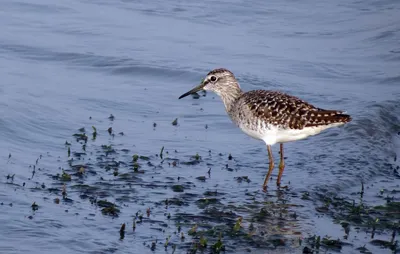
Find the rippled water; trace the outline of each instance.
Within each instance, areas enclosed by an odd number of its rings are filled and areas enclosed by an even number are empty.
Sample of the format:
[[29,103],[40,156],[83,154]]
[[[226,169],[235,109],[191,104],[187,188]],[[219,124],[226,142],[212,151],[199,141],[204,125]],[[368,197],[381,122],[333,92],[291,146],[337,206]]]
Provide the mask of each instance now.
[[[149,246],[156,237],[163,245],[168,234],[180,253],[193,242],[188,235],[183,242],[174,233],[176,224],[182,223],[186,233],[195,223],[206,222],[215,226],[233,225],[241,215],[247,226],[261,207],[274,212],[274,204],[291,204],[288,214],[299,214],[297,219],[288,216],[284,226],[278,219],[260,220],[257,225],[272,236],[275,228],[289,228],[304,237],[315,234],[343,237],[343,230],[330,216],[318,214],[315,209],[319,202],[303,202],[299,197],[306,191],[324,192],[351,198],[353,193],[360,190],[362,180],[366,185],[365,197],[371,206],[383,201],[377,194],[382,190],[399,190],[399,176],[395,171],[400,155],[400,21],[398,1],[275,1],[267,3],[260,1],[208,1],[195,3],[158,1],[16,1],[4,0],[0,9],[0,139],[0,224],[0,252],[5,253],[21,253],[28,250],[37,253],[83,253],[122,253],[134,251],[152,252]],[[190,98],[178,100],[178,96],[194,86],[207,72],[216,67],[225,67],[234,72],[244,90],[271,89],[289,92],[323,108],[343,109],[353,116],[353,121],[345,127],[327,131],[309,139],[288,144],[285,149],[286,163],[283,184],[290,184],[290,190],[282,193],[272,184],[268,194],[259,191],[267,168],[267,152],[264,144],[248,137],[233,125],[227,117],[220,99],[211,93],[197,100]],[[90,137],[92,124],[98,128],[99,136],[96,141],[89,141],[84,162],[87,172],[86,177],[67,183],[68,199],[57,205],[52,201],[61,195],[62,183],[54,178],[69,166],[65,141],[71,142],[71,152],[81,152],[81,146],[71,136],[84,126]],[[105,159],[101,145],[113,145],[118,151],[113,158],[126,164],[118,172],[129,174],[121,178],[114,178],[112,170],[106,172],[99,163]],[[264,251],[272,247],[264,239],[250,243],[226,238],[227,252]],[[110,200],[122,207],[120,217],[103,216],[98,208],[89,202],[89,196]],[[143,162],[144,174],[132,175],[131,160],[133,154],[150,156],[151,165]],[[138,210],[144,213],[149,206],[154,211],[144,225],[131,232],[132,220]],[[347,254],[370,241],[363,236],[348,239],[354,246],[341,250]],[[207,191],[217,191],[215,203],[205,209],[201,203]],[[168,152],[167,158],[180,161],[175,168],[159,158],[161,146]],[[164,199],[182,200],[184,205],[164,209]],[[119,227],[125,222],[129,231],[123,241],[119,240]],[[277,248],[278,253],[286,253],[288,247],[301,252],[297,244],[286,244],[284,248]],[[186,188],[183,194],[172,191],[170,185],[181,184]],[[372,252],[389,253],[389,249],[367,246]],[[208,210],[219,208],[221,221],[211,219],[217,214]],[[192,162],[196,152],[202,157],[201,162]],[[248,176],[251,183],[236,180],[241,176]],[[109,136],[106,130],[111,125],[116,136]],[[39,205],[38,211],[31,211],[33,201]],[[90,185],[96,189],[90,191],[79,185]],[[196,180],[197,176],[206,176],[206,182]],[[162,244],[154,252],[165,252]],[[274,157],[278,158],[278,147],[274,147]],[[177,127],[170,123],[178,117]],[[108,117],[111,113],[116,117],[112,122]],[[392,195],[399,202],[398,191]],[[383,238],[391,233],[381,231]]]

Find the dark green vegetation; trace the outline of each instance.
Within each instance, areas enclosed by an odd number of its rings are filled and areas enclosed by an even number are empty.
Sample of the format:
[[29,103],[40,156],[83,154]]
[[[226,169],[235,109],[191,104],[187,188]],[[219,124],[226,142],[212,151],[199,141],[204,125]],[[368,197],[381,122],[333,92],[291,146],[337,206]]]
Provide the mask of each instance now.
[[[356,251],[362,253],[375,253],[371,248],[377,249],[385,253],[395,253],[398,248],[398,239],[400,215],[399,186],[389,189],[378,189],[373,186],[364,189],[364,185],[359,183],[359,192],[341,196],[326,189],[316,189],[306,192],[287,188],[277,189],[273,185],[266,193],[260,190],[262,177],[255,179],[242,174],[246,171],[235,173],[235,164],[239,156],[231,155],[228,150],[223,153],[210,151],[203,153],[194,151],[190,154],[182,154],[173,147],[169,148],[160,144],[159,150],[144,155],[139,146],[129,149],[123,146],[124,134],[115,135],[113,129],[106,126],[85,126],[72,135],[65,143],[65,158],[60,158],[58,168],[53,174],[40,176],[44,182],[51,180],[50,187],[42,186],[33,188],[54,200],[54,205],[66,204],[72,211],[77,204],[88,205],[95,215],[97,211],[108,220],[104,227],[112,228],[115,234],[108,236],[135,245],[140,245],[157,253],[218,253],[240,253],[276,250],[281,253],[315,253]],[[335,231],[329,226],[317,228],[321,235],[315,235],[312,226],[314,220],[324,220],[326,224],[333,222],[340,229]],[[46,213],[38,200],[32,200],[32,211]],[[366,192],[376,193],[374,203],[364,200]],[[7,181],[12,184],[15,176],[7,176]],[[41,164],[39,159],[33,169],[33,176],[37,165]],[[88,223],[101,223],[91,219]]]
[[[382,189],[374,198],[378,198],[380,205],[374,205],[368,204],[363,200],[364,190],[364,184],[360,183],[360,192],[355,193],[349,197],[340,197],[339,195],[327,194],[329,191],[321,189],[312,195],[319,205],[314,209],[321,215],[326,215],[333,220],[334,224],[339,224],[343,229],[344,233],[342,238],[321,237],[319,236],[308,239],[308,241],[313,248],[320,248],[321,246],[338,251],[344,247],[349,245],[355,247],[349,240],[351,235],[356,235],[364,238],[367,243],[371,246],[377,246],[380,251],[386,250],[386,253],[397,253],[399,246],[397,236],[400,231],[400,202],[396,201],[399,197],[399,189],[388,190]],[[363,253],[375,253],[374,251],[370,251],[364,245],[355,249]],[[310,195],[306,194],[301,198],[309,201]]]

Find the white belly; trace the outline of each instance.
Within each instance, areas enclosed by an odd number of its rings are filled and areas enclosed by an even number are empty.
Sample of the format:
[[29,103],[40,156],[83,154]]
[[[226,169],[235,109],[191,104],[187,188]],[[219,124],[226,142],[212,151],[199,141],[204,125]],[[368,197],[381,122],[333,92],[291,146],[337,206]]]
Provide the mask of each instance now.
[[265,126],[261,126],[256,130],[247,128],[243,126],[239,126],[243,132],[252,137],[259,140],[263,140],[267,145],[273,145],[277,143],[284,143],[304,139],[311,136],[318,134],[324,130],[330,128],[339,126],[345,123],[335,123],[327,125],[314,127],[307,127],[300,130],[290,129],[284,129],[273,127],[268,128]]

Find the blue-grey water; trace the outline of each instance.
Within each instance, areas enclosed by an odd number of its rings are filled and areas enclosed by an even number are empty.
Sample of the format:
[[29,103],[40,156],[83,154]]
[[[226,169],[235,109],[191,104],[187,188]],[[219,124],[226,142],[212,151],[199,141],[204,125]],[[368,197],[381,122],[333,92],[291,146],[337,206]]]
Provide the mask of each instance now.
[[[173,221],[158,231],[158,222],[167,220],[165,214],[198,214],[201,210],[189,195],[197,195],[197,201],[206,190],[224,192],[220,202],[227,207],[244,205],[234,213],[245,218],[254,211],[244,204],[249,197],[244,193],[253,193],[266,202],[276,198],[274,180],[270,182],[270,195],[259,192],[267,167],[267,152],[264,144],[245,135],[230,122],[218,97],[210,92],[196,100],[190,97],[178,101],[179,96],[197,84],[211,68],[224,67],[234,72],[244,90],[269,89],[284,91],[302,98],[322,108],[346,110],[353,118],[352,122],[342,128],[330,130],[309,139],[285,145],[286,166],[282,184],[289,184],[294,192],[321,190],[346,196],[359,190],[363,180],[370,206],[379,201],[376,194],[383,189],[399,190],[400,178],[393,171],[400,153],[400,2],[395,0],[375,1],[250,1],[228,0],[195,2],[171,1],[18,0],[2,0],[0,7],[0,253],[153,253],[173,253],[172,247],[164,249],[165,238],[172,234],[171,241],[178,246],[190,246],[191,238],[181,241]],[[55,204],[53,200],[61,197],[60,193],[48,191],[49,187],[62,190],[62,184],[52,177],[68,166],[66,141],[71,142],[72,152],[81,149],[72,136],[83,126],[89,135],[94,124],[99,132],[98,141],[88,141],[87,150],[93,149],[92,160],[102,145],[112,144],[130,151],[119,160],[127,162],[133,154],[149,155],[155,167],[145,166],[142,181],[160,186],[175,181],[178,176],[185,180],[188,206],[157,210],[153,203],[177,196],[168,188],[124,188],[115,183],[112,171],[106,171],[93,164],[92,173],[79,180],[81,184],[97,185],[96,196],[120,204],[120,217],[103,216],[99,209],[73,189],[73,181],[65,184],[71,200]],[[299,214],[292,227],[306,235],[328,235],[343,239],[343,229],[328,216],[318,215],[312,202],[291,210]],[[197,152],[205,161],[194,165],[166,166],[157,155],[163,146],[171,157],[188,159]],[[354,237],[350,234],[348,241],[354,246],[341,248],[343,253],[360,253],[355,249],[366,245],[374,253],[391,253],[389,249],[368,245],[370,239],[361,234]],[[132,232],[132,219],[139,209],[144,213],[149,206],[154,210],[153,220]],[[254,246],[237,247],[227,244],[227,253],[266,253],[265,249]],[[127,223],[127,234],[124,240],[119,240],[119,229],[122,223]],[[153,251],[149,246],[156,238],[163,243]],[[249,176],[250,184],[236,181],[237,176]],[[106,131],[111,125],[115,133],[114,139]],[[205,183],[194,178],[203,175],[208,177]],[[33,201],[40,206],[37,211],[31,211]],[[278,159],[278,146],[273,146],[274,156]],[[174,253],[185,253],[186,249],[178,247]],[[291,253],[278,247],[277,253]],[[170,123],[178,117],[177,127]],[[264,227],[269,230],[273,227],[266,222]],[[112,121],[108,119],[111,114],[116,118]],[[211,167],[211,178],[206,175]],[[294,248],[299,254],[303,248]]]

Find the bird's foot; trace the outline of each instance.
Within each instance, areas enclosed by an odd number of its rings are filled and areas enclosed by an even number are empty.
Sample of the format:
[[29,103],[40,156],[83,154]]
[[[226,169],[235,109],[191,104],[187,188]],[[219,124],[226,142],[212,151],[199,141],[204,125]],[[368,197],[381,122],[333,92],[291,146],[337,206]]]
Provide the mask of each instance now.
[[289,187],[289,185],[287,185],[281,186],[281,183],[277,181],[276,185],[277,183],[277,188],[280,189],[288,189]]
[[262,186],[262,191],[265,192],[267,192],[267,185],[263,186],[265,185]]

